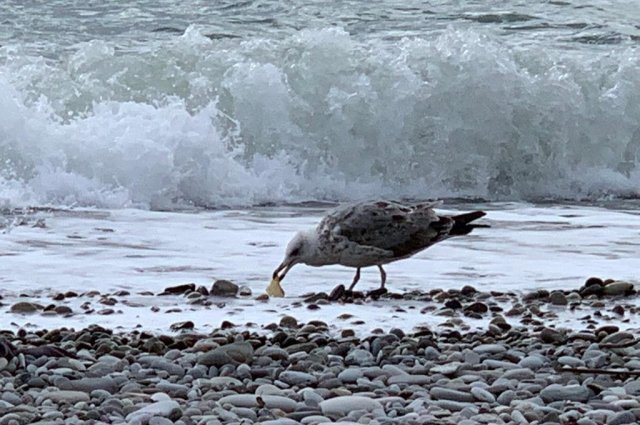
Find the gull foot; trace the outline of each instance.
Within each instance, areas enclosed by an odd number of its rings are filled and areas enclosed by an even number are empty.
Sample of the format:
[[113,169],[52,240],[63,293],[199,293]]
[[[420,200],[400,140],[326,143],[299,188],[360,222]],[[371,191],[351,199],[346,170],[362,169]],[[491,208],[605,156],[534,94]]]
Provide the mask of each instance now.
[[385,288],[382,287],[375,290],[371,291],[367,293],[367,296],[373,299],[377,299],[388,292],[386,288]]
[[346,290],[343,295],[342,298],[344,300],[348,300],[361,299],[365,298],[365,294],[363,292],[359,291]]
[[341,300],[347,302],[351,302],[355,299],[361,299],[365,298],[365,293],[358,291],[354,291],[346,289],[344,285],[340,284],[333,289],[327,298],[331,301],[336,301]]

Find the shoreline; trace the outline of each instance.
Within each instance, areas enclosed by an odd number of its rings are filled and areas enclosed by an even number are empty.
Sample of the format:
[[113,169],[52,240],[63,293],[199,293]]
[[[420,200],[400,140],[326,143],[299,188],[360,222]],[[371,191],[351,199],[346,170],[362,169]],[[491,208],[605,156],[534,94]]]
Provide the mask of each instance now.
[[[286,314],[277,322],[256,329],[236,327],[230,321],[209,332],[196,332],[188,326],[171,333],[153,333],[144,329],[114,330],[94,325],[81,330],[63,329],[38,330],[26,328],[0,331],[4,343],[0,345],[0,423],[106,423],[210,425],[221,423],[314,424],[327,423],[414,424],[539,423],[616,424],[635,423],[640,417],[640,342],[635,325],[624,322],[637,314],[637,293],[610,296],[585,293],[597,283],[582,286],[582,298],[577,291],[536,291],[514,297],[524,308],[503,309],[498,301],[513,294],[481,293],[470,287],[434,293],[392,294],[382,302],[392,304],[394,298],[421,297],[424,304],[438,307],[423,314],[443,315],[445,325],[407,329],[397,328],[356,333],[345,314],[344,322],[302,321]],[[584,330],[558,326],[556,310],[562,308],[580,312]],[[300,304],[325,306],[322,295],[313,294]],[[487,326],[477,330],[468,324],[479,317]],[[348,309],[368,300],[340,303]]]
[[364,334],[399,327],[410,333],[413,328],[457,328],[461,331],[484,330],[497,318],[511,327],[525,326],[532,330],[546,322],[553,326],[575,329],[590,329],[593,320],[600,322],[615,322],[624,327],[640,329],[640,304],[639,285],[631,282],[591,277],[578,288],[550,290],[540,289],[528,292],[514,291],[479,290],[470,285],[449,289],[412,290],[400,292],[390,292],[378,298],[366,297],[365,292],[355,291],[352,298],[336,297],[342,284],[327,292],[310,292],[294,297],[274,298],[252,292],[251,287],[238,285],[228,280],[216,280],[211,287],[190,283],[167,287],[160,291],[131,291],[122,289],[102,292],[96,290],[59,292],[51,289],[19,292],[0,291],[0,314],[10,318],[7,329],[25,329],[82,328],[96,324],[122,331],[142,328],[157,333],[184,330],[209,333],[220,327],[266,333],[286,314],[305,322],[317,320],[330,322],[330,331],[337,332],[351,326],[357,334]]

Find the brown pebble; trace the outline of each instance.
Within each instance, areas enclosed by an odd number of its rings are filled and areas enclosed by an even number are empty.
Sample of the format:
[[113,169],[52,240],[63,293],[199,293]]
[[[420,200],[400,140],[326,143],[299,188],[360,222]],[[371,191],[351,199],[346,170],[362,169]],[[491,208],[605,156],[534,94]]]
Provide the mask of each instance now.
[[67,306],[56,306],[54,309],[55,313],[62,315],[72,314],[73,312],[71,308]]
[[181,322],[177,322],[173,324],[170,325],[170,329],[173,331],[184,330],[190,330],[194,328],[195,326],[193,322],[191,321],[185,321]]
[[260,301],[265,302],[269,300],[269,296],[265,293],[266,294],[261,294],[255,298],[256,301]]
[[441,291],[440,292],[434,295],[433,296],[434,301],[441,302],[442,302],[450,297],[450,294],[446,293],[448,292]]
[[475,288],[469,285],[465,285],[460,291],[462,295],[467,296],[473,296],[477,291]]
[[624,307],[621,306],[621,305],[617,305],[611,310],[615,313],[622,316],[624,315],[625,311]]
[[470,311],[465,311],[464,314],[467,317],[474,319],[482,319],[482,315],[481,314]]
[[346,338],[355,336],[355,332],[351,329],[343,329],[341,333],[341,337]]
[[473,312],[481,314],[488,312],[488,306],[484,303],[480,302],[476,302],[469,305],[464,308],[465,311]]
[[510,316],[516,316],[521,315],[525,312],[524,307],[523,307],[519,305],[513,307],[505,313],[505,315]]
[[543,289],[539,289],[539,290],[534,291],[523,296],[523,301],[531,301],[540,299],[544,299],[548,298],[549,294],[549,291]]
[[99,303],[110,306],[112,306],[118,303],[118,302],[115,298],[109,297],[104,297],[99,300]]
[[280,321],[280,327],[291,328],[296,328],[298,327],[298,323],[297,319],[291,316],[285,315],[287,316],[282,317]]
[[556,330],[549,328],[545,328],[540,332],[540,337],[543,342],[548,343],[560,344],[565,342],[567,338],[564,334]]
[[195,284],[191,283],[187,284],[184,284],[165,288],[163,292],[158,295],[168,295],[183,294],[187,292],[191,292],[195,290],[196,286]]
[[511,329],[512,327],[509,323],[508,324],[504,318],[504,317],[498,315],[491,320],[490,324],[497,327],[503,331],[507,331]]
[[337,286],[329,293],[328,300],[335,301],[341,298],[345,295],[346,291],[345,286],[341,284]]
[[29,313],[33,313],[40,310],[44,310],[44,306],[35,303],[27,302],[19,302],[11,306],[10,312],[15,313],[23,313],[21,314]]
[[307,296],[302,297],[305,303],[316,303],[321,301],[323,302],[327,302],[328,304],[329,297],[326,293],[322,292],[318,292],[320,293],[313,293]]
[[596,285],[603,286],[604,284],[603,280],[601,278],[595,277],[589,277],[585,282],[584,286],[587,287],[594,285]]
[[462,305],[459,300],[455,299],[449,299],[451,300],[446,301],[444,305],[447,309],[448,308],[455,310],[463,308],[462,307]]
[[234,328],[236,325],[233,323],[229,321],[226,320],[221,323],[220,329],[224,329],[222,330]]
[[328,330],[329,327],[327,323],[319,320],[312,320],[308,322],[308,325],[312,325],[316,327],[317,329],[322,330]]

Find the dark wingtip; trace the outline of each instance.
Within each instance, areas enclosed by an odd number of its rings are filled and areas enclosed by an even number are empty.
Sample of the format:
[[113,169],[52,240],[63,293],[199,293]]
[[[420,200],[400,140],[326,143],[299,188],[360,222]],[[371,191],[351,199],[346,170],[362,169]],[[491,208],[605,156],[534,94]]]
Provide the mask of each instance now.
[[449,233],[452,236],[469,234],[474,228],[487,227],[491,226],[484,224],[470,224],[471,222],[480,218],[486,215],[486,212],[482,211],[474,211],[472,212],[466,213],[450,217],[454,220],[454,224],[452,228]]
[[486,215],[486,212],[477,210],[479,211],[475,211],[458,215],[452,217],[456,223],[462,223],[466,224],[478,219]]

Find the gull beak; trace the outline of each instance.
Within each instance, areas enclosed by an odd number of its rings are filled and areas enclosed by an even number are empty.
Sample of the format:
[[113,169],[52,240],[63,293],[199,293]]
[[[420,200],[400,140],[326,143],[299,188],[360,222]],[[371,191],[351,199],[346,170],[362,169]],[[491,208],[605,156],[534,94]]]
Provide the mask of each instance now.
[[[296,262],[290,259],[285,259],[276,269],[273,273],[271,281],[266,291],[267,295],[274,297],[284,297],[285,293],[280,284],[280,282],[285,276],[295,263]],[[279,274],[282,270],[282,272],[279,276]]]
[[[272,278],[279,281],[283,280],[286,275],[291,268],[295,265],[295,261],[294,261],[290,259],[285,259],[276,269],[273,273]],[[282,271],[280,275],[278,274]]]

